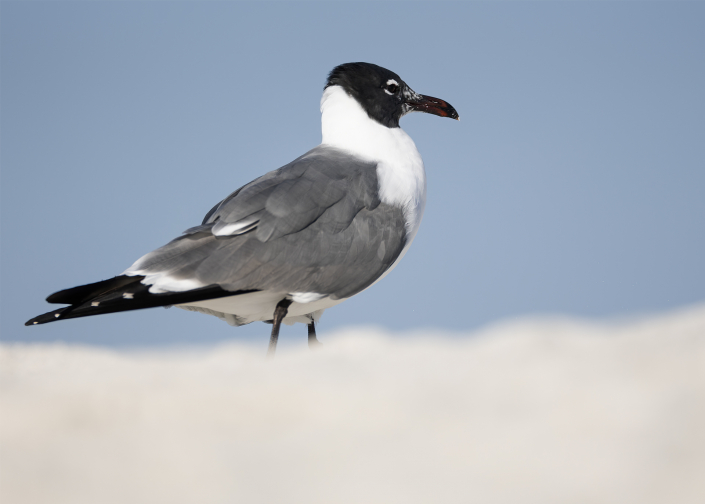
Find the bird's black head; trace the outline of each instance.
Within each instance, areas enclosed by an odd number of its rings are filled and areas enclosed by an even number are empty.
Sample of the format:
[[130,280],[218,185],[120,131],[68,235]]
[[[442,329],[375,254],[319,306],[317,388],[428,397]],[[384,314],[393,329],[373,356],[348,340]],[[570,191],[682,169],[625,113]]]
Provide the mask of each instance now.
[[388,127],[398,127],[400,118],[407,113],[414,111],[419,111],[434,114],[442,117],[459,118],[458,114],[452,106],[443,100],[418,94],[411,89],[396,73],[374,64],[358,62],[342,64],[336,67],[329,74],[325,88],[337,85],[342,87],[349,95],[356,99],[371,118]]

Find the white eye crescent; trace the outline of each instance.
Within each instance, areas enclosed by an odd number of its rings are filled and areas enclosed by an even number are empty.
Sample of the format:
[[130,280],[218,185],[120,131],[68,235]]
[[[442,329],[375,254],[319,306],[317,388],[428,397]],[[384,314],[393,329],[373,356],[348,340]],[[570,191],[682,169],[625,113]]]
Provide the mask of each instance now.
[[384,90],[388,95],[392,95],[392,96],[397,94],[399,90],[399,85],[397,81],[393,79],[389,79],[386,83]]

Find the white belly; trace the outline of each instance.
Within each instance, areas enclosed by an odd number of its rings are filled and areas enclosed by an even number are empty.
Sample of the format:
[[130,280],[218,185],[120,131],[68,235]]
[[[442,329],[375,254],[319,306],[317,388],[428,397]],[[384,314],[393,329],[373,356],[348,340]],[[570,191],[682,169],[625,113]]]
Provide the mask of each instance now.
[[[238,326],[257,321],[263,321],[272,320],[276,305],[288,294],[263,291],[190,303],[176,306],[190,311],[195,311],[216,316],[231,325]],[[291,325],[297,322],[308,324],[319,319],[324,310],[340,303],[346,299],[333,300],[327,297],[307,303],[294,302],[289,306],[287,315],[283,321],[286,325]]]

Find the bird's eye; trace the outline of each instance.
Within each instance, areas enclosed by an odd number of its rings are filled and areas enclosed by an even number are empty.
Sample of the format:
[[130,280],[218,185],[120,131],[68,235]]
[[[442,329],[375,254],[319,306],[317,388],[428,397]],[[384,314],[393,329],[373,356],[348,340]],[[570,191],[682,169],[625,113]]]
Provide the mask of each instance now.
[[386,83],[386,84],[384,89],[387,94],[392,95],[396,95],[398,92],[400,88],[398,84],[395,80],[391,79]]

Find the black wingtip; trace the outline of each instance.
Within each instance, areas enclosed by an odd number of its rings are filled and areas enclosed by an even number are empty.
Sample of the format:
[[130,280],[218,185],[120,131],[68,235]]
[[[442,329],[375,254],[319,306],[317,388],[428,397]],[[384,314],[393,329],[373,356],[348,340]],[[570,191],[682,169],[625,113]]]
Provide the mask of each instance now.
[[46,298],[47,302],[55,304],[79,304],[106,292],[140,282],[144,279],[144,276],[134,276],[120,275],[110,279],[62,290],[54,293]]
[[55,321],[61,319],[61,315],[67,308],[67,307],[59,309],[38,316],[31,319],[23,325],[28,326],[43,324]]
[[[124,277],[117,277],[111,280],[67,290],[61,292],[62,300],[68,299],[68,295],[62,294],[70,291],[71,299],[85,298],[85,292],[99,292],[96,296],[81,302],[40,315],[26,322],[24,326],[38,325],[61,320],[163,306],[174,305],[238,295],[254,292],[253,290],[227,291],[217,285],[213,285],[188,291],[151,294],[148,285],[142,284],[139,280],[144,277],[133,277],[130,282],[125,283]],[[123,285],[114,286],[116,281]],[[106,286],[113,288],[106,291]]]

